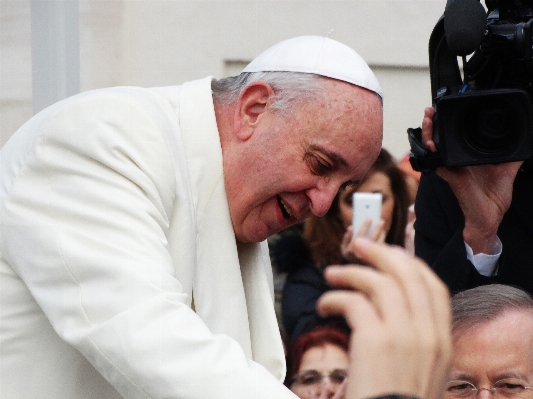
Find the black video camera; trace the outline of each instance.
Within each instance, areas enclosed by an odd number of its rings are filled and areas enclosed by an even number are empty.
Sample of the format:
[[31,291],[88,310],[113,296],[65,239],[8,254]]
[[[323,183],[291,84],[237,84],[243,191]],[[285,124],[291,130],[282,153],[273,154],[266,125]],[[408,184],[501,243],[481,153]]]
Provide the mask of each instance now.
[[[435,114],[433,122],[433,136],[438,152],[430,153],[421,145],[421,129],[407,129],[411,146],[411,164],[415,170],[431,170],[441,166],[461,166],[499,163],[529,159],[533,157],[533,119],[532,106],[533,84],[533,5],[520,0],[486,0],[487,12],[477,0],[449,0],[444,14],[437,23],[431,35],[429,45],[431,85]],[[458,63],[458,56],[463,58],[463,78]],[[473,53],[467,62],[466,56]]]

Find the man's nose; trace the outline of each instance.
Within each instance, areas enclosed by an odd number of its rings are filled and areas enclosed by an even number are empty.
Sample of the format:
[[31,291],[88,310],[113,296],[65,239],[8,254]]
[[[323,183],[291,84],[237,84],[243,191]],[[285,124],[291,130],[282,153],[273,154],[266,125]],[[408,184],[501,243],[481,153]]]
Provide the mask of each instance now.
[[478,388],[477,395],[477,399],[492,399],[492,392],[490,388]]
[[318,184],[317,186],[307,190],[306,194],[309,199],[310,203],[310,211],[316,216],[320,217],[325,215],[329,209],[335,197],[339,190],[340,185],[331,182]]

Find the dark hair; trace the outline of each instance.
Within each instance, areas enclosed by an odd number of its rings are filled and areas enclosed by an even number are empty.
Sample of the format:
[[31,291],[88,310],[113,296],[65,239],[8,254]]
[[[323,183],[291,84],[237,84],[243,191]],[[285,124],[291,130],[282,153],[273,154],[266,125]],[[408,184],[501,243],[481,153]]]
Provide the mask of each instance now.
[[452,328],[452,334],[456,333],[494,319],[507,310],[528,310],[533,312],[533,298],[526,292],[518,288],[506,285],[496,284],[481,286],[463,291],[457,294],[452,297],[452,313],[453,317]]
[[[328,212],[322,217],[311,216],[304,224],[304,236],[308,241],[312,259],[318,268],[329,264],[343,263],[340,251],[340,246],[345,229],[340,217],[339,204],[339,194],[337,194]],[[391,226],[385,240],[389,244],[405,246],[405,229],[407,222],[409,202],[409,196],[404,176],[394,159],[385,149],[381,149],[378,157],[367,174],[368,177],[374,172],[383,172],[389,179],[394,199],[394,206]]]
[[347,333],[332,327],[322,325],[314,328],[310,331],[299,336],[290,346],[287,352],[287,372],[284,384],[288,387],[290,387],[292,380],[299,370],[303,356],[311,348],[324,346],[326,344],[331,344],[337,346],[346,352],[349,350],[349,337]]

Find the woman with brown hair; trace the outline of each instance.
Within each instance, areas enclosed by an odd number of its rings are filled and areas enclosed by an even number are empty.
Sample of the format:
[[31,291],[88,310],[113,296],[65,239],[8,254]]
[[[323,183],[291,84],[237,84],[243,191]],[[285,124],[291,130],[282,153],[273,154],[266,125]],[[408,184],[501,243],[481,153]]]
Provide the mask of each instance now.
[[308,331],[317,325],[337,321],[332,319],[322,319],[315,310],[317,298],[331,288],[324,280],[323,271],[326,265],[353,263],[355,260],[347,249],[352,236],[351,222],[352,216],[352,192],[372,192],[381,193],[383,198],[381,223],[374,235],[374,240],[404,247],[409,199],[404,174],[398,167],[394,159],[386,150],[382,149],[377,159],[368,173],[358,186],[344,189],[336,197],[329,211],[322,217],[310,217],[304,224],[302,233],[288,232],[272,245],[272,254],[273,262],[279,272],[288,272],[282,296],[282,318],[285,331],[292,342],[302,333]]

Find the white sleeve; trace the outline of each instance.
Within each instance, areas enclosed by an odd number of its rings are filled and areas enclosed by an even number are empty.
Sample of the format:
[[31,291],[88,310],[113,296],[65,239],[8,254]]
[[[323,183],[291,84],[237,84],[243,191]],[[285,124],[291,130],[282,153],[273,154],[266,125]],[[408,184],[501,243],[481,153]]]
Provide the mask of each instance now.
[[468,258],[480,274],[488,277],[496,275],[497,271],[497,263],[502,252],[502,245],[500,240],[497,236],[497,239],[492,249],[491,254],[487,254],[481,253],[474,255],[471,247],[465,242],[465,246]]
[[97,370],[126,398],[240,399],[257,398],[297,398],[261,366],[246,358],[239,344],[227,336],[212,334],[202,321],[187,305],[190,300],[177,279],[168,249],[167,234],[174,204],[179,200],[172,197],[175,178],[171,160],[160,136],[163,113],[139,103],[132,92],[131,97],[91,96],[64,107],[44,126],[7,196],[2,216],[3,255],[24,282],[59,336],[80,351]]

